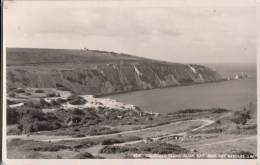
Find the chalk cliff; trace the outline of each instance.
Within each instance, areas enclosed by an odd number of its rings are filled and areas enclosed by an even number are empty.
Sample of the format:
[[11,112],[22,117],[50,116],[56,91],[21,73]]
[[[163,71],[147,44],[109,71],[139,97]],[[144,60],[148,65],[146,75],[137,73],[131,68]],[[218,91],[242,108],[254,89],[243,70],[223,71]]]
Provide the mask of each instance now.
[[75,50],[27,49],[15,49],[9,48],[7,51],[7,87],[64,87],[76,93],[83,94],[89,94],[100,95],[125,92],[140,90],[166,87],[182,85],[217,81],[222,80],[221,75],[209,68],[204,66],[193,64],[188,64],[172,63],[141,58],[134,56],[110,52],[87,50]]

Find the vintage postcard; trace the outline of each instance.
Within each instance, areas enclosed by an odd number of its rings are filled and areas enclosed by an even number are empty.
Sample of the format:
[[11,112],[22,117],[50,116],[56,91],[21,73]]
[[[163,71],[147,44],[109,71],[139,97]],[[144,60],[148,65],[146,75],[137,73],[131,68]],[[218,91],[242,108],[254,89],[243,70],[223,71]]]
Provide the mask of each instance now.
[[254,164],[258,163],[257,134],[257,44],[257,5],[255,1],[211,1],[201,0],[195,3],[188,1],[150,1],[146,0],[136,1],[92,1],[14,1],[3,1],[3,38],[4,44],[3,65],[4,69],[3,80],[3,164],[79,164],[83,163],[98,164],[136,164],[148,162],[156,164],[171,164],[175,162],[189,164],[198,162],[208,164],[217,161],[236,164]]

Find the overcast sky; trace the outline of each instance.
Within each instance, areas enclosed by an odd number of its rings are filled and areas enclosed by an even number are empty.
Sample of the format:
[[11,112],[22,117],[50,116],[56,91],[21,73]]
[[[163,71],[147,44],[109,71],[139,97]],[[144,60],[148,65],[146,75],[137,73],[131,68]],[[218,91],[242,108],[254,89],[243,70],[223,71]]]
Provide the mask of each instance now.
[[95,5],[89,6],[87,2],[75,3],[58,2],[52,3],[33,3],[29,1],[11,2],[5,4],[4,19],[4,38],[6,47],[26,47],[49,48],[64,48],[69,49],[80,48],[84,48],[113,51],[133,54],[140,56],[176,62],[209,63],[228,63],[232,62],[245,63],[251,63],[256,61],[256,24],[255,17],[256,11],[254,6],[248,5],[227,5],[207,5],[199,6],[187,5],[151,6],[126,6],[122,7]]

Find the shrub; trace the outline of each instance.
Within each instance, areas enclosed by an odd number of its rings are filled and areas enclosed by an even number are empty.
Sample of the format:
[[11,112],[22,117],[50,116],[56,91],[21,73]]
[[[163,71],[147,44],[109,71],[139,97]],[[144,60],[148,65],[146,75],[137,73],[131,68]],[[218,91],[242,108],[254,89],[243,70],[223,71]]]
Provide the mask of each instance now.
[[78,135],[74,135],[71,137],[76,138],[85,137],[85,135],[83,134],[76,134]]
[[56,103],[56,102],[55,100],[51,100],[51,101],[50,103],[46,101],[42,98],[39,100],[31,100],[27,101],[24,105],[27,107],[42,109],[43,108],[48,108],[52,106],[58,106],[61,104]]
[[220,125],[221,124],[221,120],[216,120],[216,124]]
[[120,131],[116,129],[113,129],[105,127],[91,127],[88,133],[90,135],[95,135],[108,134],[119,133]]
[[65,99],[60,98],[56,99],[56,101],[59,105],[60,104],[67,102],[67,100]]
[[75,156],[75,159],[91,159],[95,158],[93,155],[87,152],[83,152],[85,153],[80,153]]
[[[214,108],[210,109],[186,109],[175,112],[178,114],[178,113],[187,114],[185,113],[190,114],[197,113],[206,112],[217,113],[221,113],[228,112],[229,110],[222,108]],[[171,114],[175,114],[173,113],[168,113]]]
[[35,120],[32,125],[31,132],[43,131],[48,130],[52,130],[53,129],[51,123],[50,123],[47,121],[39,121]]
[[130,152],[139,153],[143,153],[162,154],[179,154],[188,153],[188,150],[177,145],[165,143],[158,143],[154,142],[156,143],[142,144],[137,145],[139,146],[106,146],[100,150],[100,153],[105,153],[109,154],[118,153]]
[[68,100],[70,104],[75,105],[84,105],[87,101],[81,97],[77,95],[73,95],[69,96],[67,100]]
[[143,138],[136,136],[122,136],[118,138],[123,142],[132,141],[140,140]]
[[42,97],[39,102],[40,102],[40,106],[43,107],[49,107],[50,105],[50,103],[46,102]]
[[103,140],[101,144],[104,145],[110,145],[118,143],[122,143],[123,142],[118,139],[106,139],[104,140]]
[[25,133],[30,132],[35,132],[45,130],[50,130],[57,129],[61,127],[62,127],[62,121],[59,121],[57,117],[54,114],[50,113],[46,113],[48,114],[43,113],[41,109],[32,108],[28,107],[23,107],[23,108],[19,110],[19,117],[18,127],[21,131]]
[[242,111],[238,111],[234,113],[234,118],[232,119],[231,120],[237,124],[241,124],[244,125],[248,122],[246,121],[251,118],[250,115],[250,113],[248,111],[244,110]]
[[29,108],[33,108],[40,109],[46,107],[48,107],[50,104],[43,99],[42,98],[39,100],[30,100],[24,103],[24,106]]
[[60,94],[58,93],[49,93],[48,92],[47,97],[60,97]]
[[7,99],[7,105],[11,105],[20,103],[20,102],[15,100],[11,100]]
[[85,118],[84,120],[88,122],[87,123],[88,126],[95,125],[101,122],[103,120],[96,118],[89,120],[89,118]]
[[44,93],[44,90],[40,89],[36,89],[35,92],[36,93]]
[[30,107],[22,107],[19,111],[19,112],[21,116],[22,117],[23,117],[27,116],[31,118],[35,118],[41,121],[42,120],[44,119],[44,115],[45,115],[42,111],[41,109]]
[[26,96],[30,96],[32,94],[30,93],[25,92],[24,95]]
[[74,129],[73,130],[73,131],[78,132],[81,130],[77,128],[76,128]]
[[17,95],[13,92],[11,92],[7,95],[9,95],[9,97],[15,97]]
[[16,89],[15,92],[18,93],[24,93],[26,91],[24,89],[18,88],[20,89]]
[[86,141],[88,142],[85,141],[83,142],[81,142],[81,143],[74,146],[73,148],[75,149],[88,148],[94,145],[97,145],[97,143],[93,141]]
[[7,108],[7,122],[8,126],[10,124],[17,124],[19,119],[19,114],[16,109],[12,108],[11,109],[8,105]]
[[35,151],[50,152],[56,152],[62,150],[68,149],[71,150],[71,147],[63,145],[55,145],[51,144],[53,145],[43,146],[32,147],[31,150]]
[[122,146],[107,146],[103,147],[99,152],[101,153],[112,154],[118,153],[131,152],[131,151],[133,152],[137,152],[138,150],[137,148]]
[[86,114],[85,113],[83,110],[79,109],[74,109],[72,112],[72,114],[81,116]]
[[188,150],[181,147],[177,145],[165,143],[161,143],[156,142],[147,144],[144,145],[139,147],[139,151],[144,152],[152,153],[153,154],[178,154],[187,153],[188,151]]
[[55,100],[51,100],[50,105],[55,106],[56,107],[62,105],[60,103]]
[[82,120],[81,116],[72,116],[72,122],[75,123],[80,123]]
[[221,108],[217,108],[213,110],[213,113],[222,113],[230,111],[229,110]]

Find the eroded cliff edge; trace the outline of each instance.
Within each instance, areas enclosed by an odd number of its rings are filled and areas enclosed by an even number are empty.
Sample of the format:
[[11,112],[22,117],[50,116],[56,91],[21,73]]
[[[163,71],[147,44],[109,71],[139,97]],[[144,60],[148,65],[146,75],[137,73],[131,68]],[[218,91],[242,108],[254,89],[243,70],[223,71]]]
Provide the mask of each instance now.
[[109,52],[90,50],[68,50],[46,49],[26,49],[8,48],[6,57],[7,61],[7,88],[20,87],[44,87],[48,88],[57,87],[64,87],[76,93],[83,94],[103,95],[140,90],[166,87],[198,83],[213,82],[223,80],[222,76],[214,70],[204,66],[193,64],[188,64],[172,63],[147,59],[129,55]]

